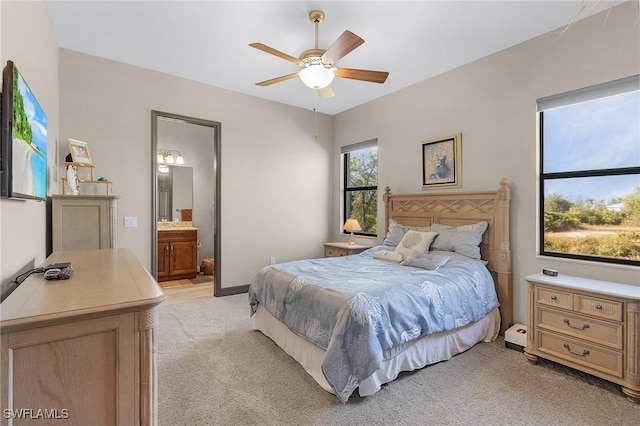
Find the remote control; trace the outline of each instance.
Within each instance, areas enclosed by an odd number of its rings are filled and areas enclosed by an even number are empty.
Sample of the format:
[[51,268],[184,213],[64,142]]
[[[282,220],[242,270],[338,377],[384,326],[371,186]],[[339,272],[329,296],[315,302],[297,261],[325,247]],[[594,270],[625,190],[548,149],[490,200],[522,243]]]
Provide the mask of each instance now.
[[558,271],[556,270],[545,268],[542,269],[543,274],[550,276],[558,276]]

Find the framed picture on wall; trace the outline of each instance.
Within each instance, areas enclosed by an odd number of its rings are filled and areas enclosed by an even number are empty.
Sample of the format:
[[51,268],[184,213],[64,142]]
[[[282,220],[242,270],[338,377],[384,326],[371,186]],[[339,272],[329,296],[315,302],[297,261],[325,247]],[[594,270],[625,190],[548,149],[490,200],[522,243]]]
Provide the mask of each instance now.
[[437,139],[422,141],[422,174],[423,178],[422,185],[422,190],[461,187],[461,133],[451,136]]
[[88,143],[72,139],[69,139],[68,142],[72,160],[74,162],[86,166],[91,166],[93,165],[90,154],[88,148],[87,144]]

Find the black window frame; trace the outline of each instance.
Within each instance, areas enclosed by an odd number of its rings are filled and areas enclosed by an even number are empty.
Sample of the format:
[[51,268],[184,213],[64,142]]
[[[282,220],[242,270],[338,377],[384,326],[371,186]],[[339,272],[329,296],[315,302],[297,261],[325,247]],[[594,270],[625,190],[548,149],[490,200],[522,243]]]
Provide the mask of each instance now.
[[[618,176],[623,175],[640,175],[640,167],[628,167],[582,170],[544,173],[544,111],[551,108],[541,108],[539,104],[559,104],[555,106],[568,106],[585,100],[598,99],[613,95],[637,91],[640,80],[640,75],[633,76],[583,89],[538,100],[538,116],[539,148],[538,161],[539,165],[538,174],[539,178],[538,185],[538,203],[539,207],[538,214],[538,234],[539,256],[586,261],[610,264],[640,266],[640,261],[629,259],[605,257],[561,252],[545,251],[545,230],[544,224],[545,202],[545,182],[551,180],[573,178]],[[561,101],[564,99],[575,99],[572,101]],[[631,86],[633,90],[627,90]]]
[[[343,172],[342,217],[342,224],[350,217],[347,215],[348,203],[348,195],[353,192],[370,191],[376,191],[376,199],[378,195],[378,185],[374,186],[349,187],[349,165],[351,152],[375,146],[377,154],[377,139],[374,139],[343,147],[342,147],[341,152],[343,159]],[[369,233],[361,231],[354,231],[353,234],[359,236],[377,237],[378,233]],[[378,228],[379,222],[376,211],[376,229]],[[344,230],[342,230],[342,235],[348,235],[351,233]]]

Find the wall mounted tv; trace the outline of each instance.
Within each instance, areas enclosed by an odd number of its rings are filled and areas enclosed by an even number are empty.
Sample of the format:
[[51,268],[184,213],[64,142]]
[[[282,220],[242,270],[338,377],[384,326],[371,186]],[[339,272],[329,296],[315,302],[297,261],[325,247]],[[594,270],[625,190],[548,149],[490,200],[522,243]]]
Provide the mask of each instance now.
[[8,61],[3,73],[1,122],[0,165],[0,193],[1,197],[45,200],[47,193],[47,118],[25,81],[12,61]]

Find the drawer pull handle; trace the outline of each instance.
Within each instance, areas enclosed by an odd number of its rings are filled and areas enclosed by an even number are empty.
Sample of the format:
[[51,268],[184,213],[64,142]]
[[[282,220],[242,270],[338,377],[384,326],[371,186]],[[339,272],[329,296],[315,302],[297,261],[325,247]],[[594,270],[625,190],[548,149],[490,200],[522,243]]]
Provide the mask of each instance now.
[[557,300],[557,296],[553,295],[549,298],[554,301]]
[[589,324],[588,323],[584,323],[582,326],[582,327],[575,326],[570,324],[570,320],[568,319],[564,319],[564,323],[568,325],[571,328],[579,330],[584,330],[590,328]]
[[594,307],[598,310],[602,310],[603,308],[603,306],[601,305],[597,305]]
[[589,355],[589,350],[583,350],[583,352],[581,353],[574,351],[570,348],[569,344],[564,343],[566,344],[563,345],[565,349],[567,349],[568,352],[574,355],[580,356],[584,356]]

